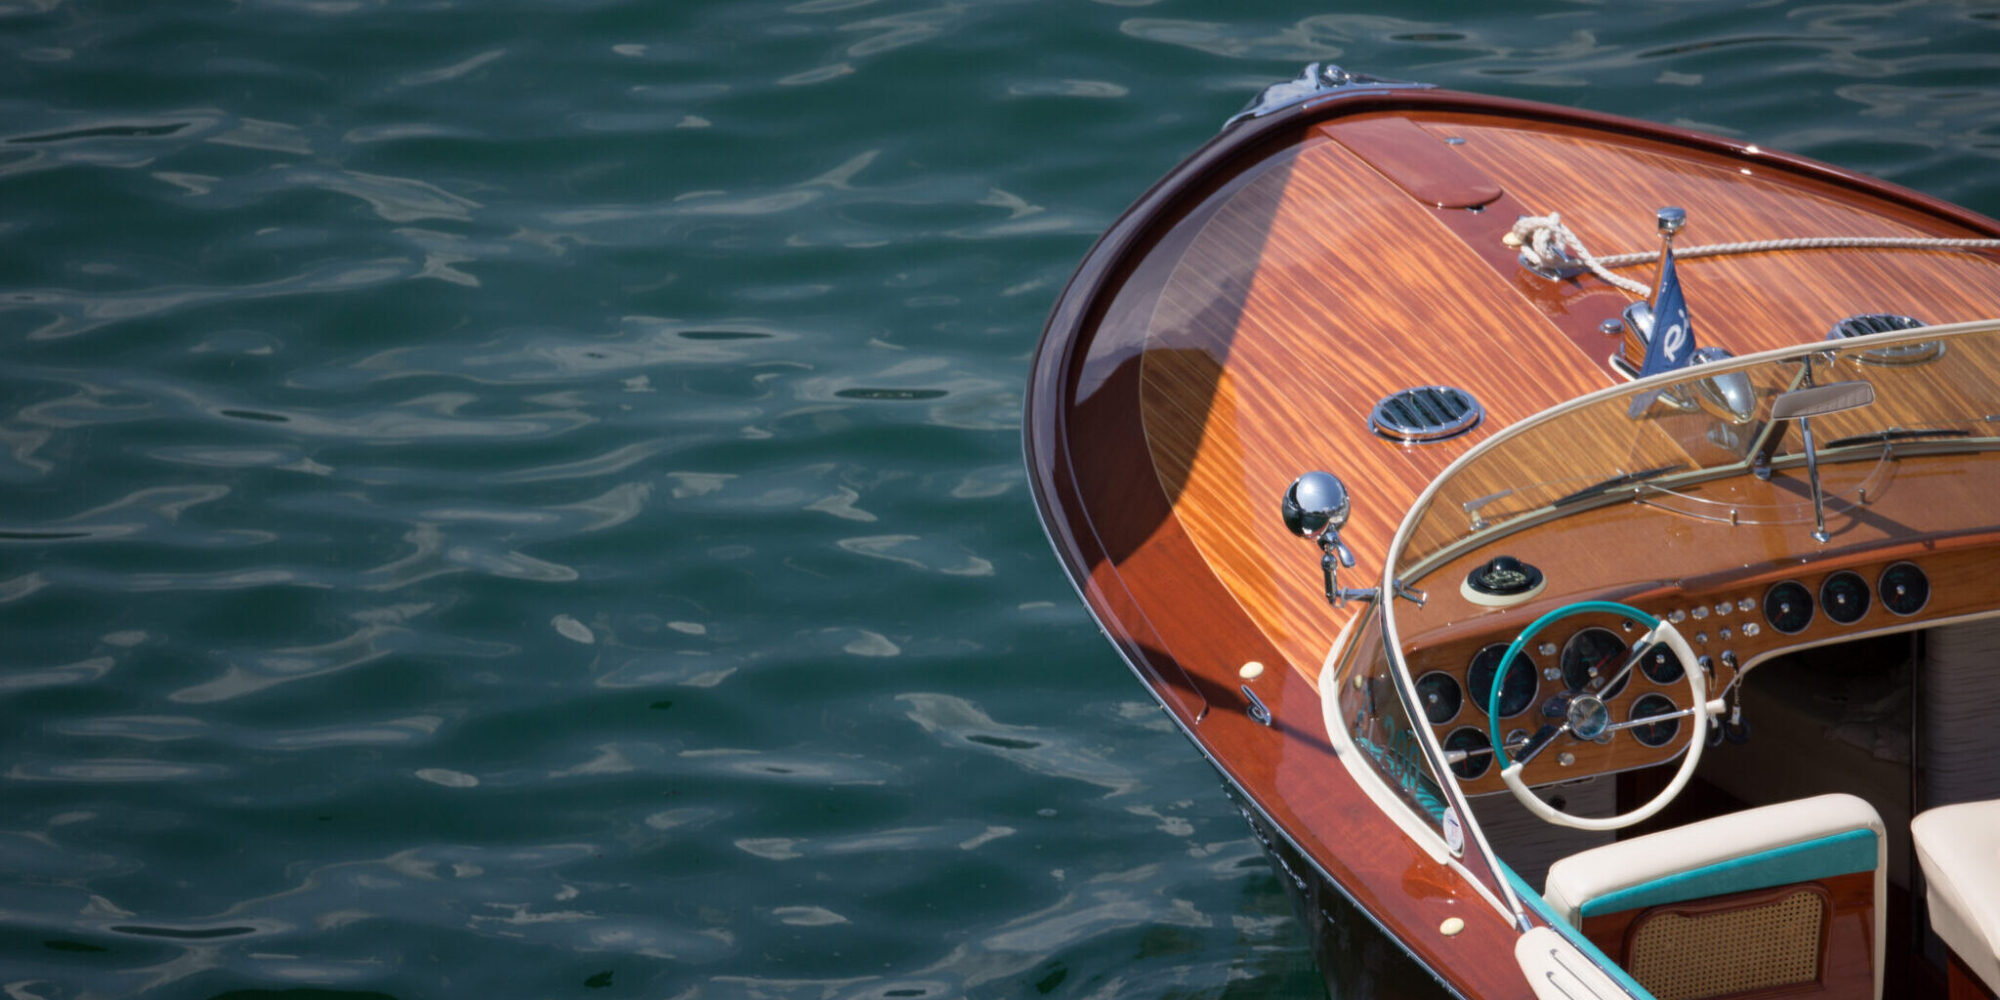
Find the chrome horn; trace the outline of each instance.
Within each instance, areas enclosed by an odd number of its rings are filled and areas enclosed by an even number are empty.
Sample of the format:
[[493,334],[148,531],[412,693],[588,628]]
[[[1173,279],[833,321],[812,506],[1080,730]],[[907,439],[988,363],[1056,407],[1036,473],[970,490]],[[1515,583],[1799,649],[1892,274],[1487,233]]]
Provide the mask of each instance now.
[[[1310,471],[1298,477],[1290,486],[1283,497],[1282,514],[1289,530],[1307,539],[1317,539],[1323,531],[1331,530],[1337,532],[1347,521],[1350,511],[1349,495],[1345,486],[1337,477],[1322,471]],[[1350,557],[1342,563],[1351,567],[1353,563]]]
[[[1739,371],[1705,378],[1693,386],[1694,404],[1733,424],[1746,424],[1755,418],[1758,401],[1747,374]],[[1718,346],[1698,347],[1692,354],[1691,367],[1732,358],[1732,353]]]
[[1339,478],[1322,471],[1311,471],[1298,476],[1284,494],[1281,510],[1287,528],[1296,535],[1318,542],[1323,554],[1321,560],[1327,600],[1336,607],[1343,606],[1349,600],[1374,600],[1378,594],[1376,588],[1350,589],[1337,587],[1337,571],[1339,567],[1353,568],[1356,563],[1352,551],[1339,539],[1339,530],[1346,524],[1350,511],[1348,490]]

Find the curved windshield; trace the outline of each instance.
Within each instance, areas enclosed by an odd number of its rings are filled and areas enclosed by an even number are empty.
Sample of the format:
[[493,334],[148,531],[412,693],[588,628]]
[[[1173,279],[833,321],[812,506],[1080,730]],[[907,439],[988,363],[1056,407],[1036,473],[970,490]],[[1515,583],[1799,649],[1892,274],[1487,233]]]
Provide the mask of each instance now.
[[[1572,401],[1515,425],[1470,452],[1443,473],[1410,511],[1387,559],[1393,578],[1415,587],[1442,560],[1493,537],[1599,506],[1637,500],[1696,516],[1746,523],[1802,522],[1816,517],[1812,499],[1752,502],[1727,481],[1744,473],[1760,475],[1806,464],[1806,429],[1811,431],[1815,461],[1825,478],[1823,514],[1837,513],[1865,501],[1869,486],[1883,487],[1885,458],[1943,450],[1994,449],[2000,442],[2000,324],[1985,321],[1805,346],[1688,368]],[[1809,387],[1830,401],[1829,386],[1862,383],[1850,405],[1798,419],[1772,419],[1775,401]]]
[[[1566,578],[1569,599],[1618,598],[1648,574],[1647,549],[1686,517],[1727,524],[1804,525],[1819,540],[1894,486],[1902,460],[1921,455],[2000,452],[2000,321],[1982,321],[1812,344],[1698,365],[1579,398],[1505,429],[1456,460],[1417,498],[1389,547],[1381,593],[1411,595],[1381,601],[1381,652],[1367,674],[1391,683],[1357,685],[1372,694],[1391,687],[1403,710],[1370,713],[1405,725],[1395,729],[1428,766],[1409,769],[1420,779],[1455,772],[1449,756],[1433,726],[1407,725],[1426,705],[1409,660],[1424,645],[1466,631],[1472,624],[1433,603],[1428,613],[1416,599],[1422,593],[1456,593],[1461,582],[1437,570],[1458,558],[1481,559],[1501,550],[1491,544],[1544,526],[1561,530],[1564,519],[1616,505],[1635,505],[1619,524],[1633,544],[1625,560],[1612,551],[1592,560],[1588,579]],[[1465,827],[1465,841],[1492,870],[1500,871],[1456,781],[1413,780],[1402,793]],[[1488,631],[1521,631],[1506,609],[1491,608],[1483,622]],[[1515,891],[1501,878],[1499,892],[1521,914]]]

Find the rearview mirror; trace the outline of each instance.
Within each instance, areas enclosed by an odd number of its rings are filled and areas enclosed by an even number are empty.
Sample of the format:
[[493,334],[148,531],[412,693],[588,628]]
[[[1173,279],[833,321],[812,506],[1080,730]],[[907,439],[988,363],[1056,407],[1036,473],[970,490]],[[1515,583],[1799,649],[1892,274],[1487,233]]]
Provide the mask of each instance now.
[[1825,385],[1804,387],[1783,393],[1774,399],[1771,412],[1772,421],[1806,418],[1834,413],[1869,405],[1874,401],[1875,394],[1871,383],[1864,381],[1845,381]]

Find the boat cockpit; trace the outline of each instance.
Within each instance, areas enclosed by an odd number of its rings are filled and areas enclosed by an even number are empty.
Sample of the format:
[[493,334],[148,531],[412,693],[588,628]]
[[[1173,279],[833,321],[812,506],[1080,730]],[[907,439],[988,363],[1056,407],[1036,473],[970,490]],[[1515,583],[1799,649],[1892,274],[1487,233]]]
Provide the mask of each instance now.
[[[1715,361],[1582,397],[1510,427],[1461,456],[1417,498],[1390,546],[1380,585],[1367,593],[1338,587],[1340,485],[1305,475],[1287,496],[1287,523],[1324,546],[1328,599],[1373,597],[1377,608],[1329,660],[1319,683],[1329,731],[1342,759],[1415,840],[1466,872],[1524,932],[1518,956],[1534,977],[1635,996],[1910,995],[1957,966],[1973,982],[2000,983],[2000,523],[2000,323],[1984,322],[1883,333]],[[1926,925],[1950,948],[1926,960]]]

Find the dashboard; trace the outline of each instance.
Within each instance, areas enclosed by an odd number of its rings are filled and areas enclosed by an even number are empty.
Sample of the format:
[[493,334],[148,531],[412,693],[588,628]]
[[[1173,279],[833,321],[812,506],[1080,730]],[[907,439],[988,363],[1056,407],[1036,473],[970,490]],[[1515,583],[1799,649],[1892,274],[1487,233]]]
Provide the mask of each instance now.
[[[1470,795],[1503,790],[1491,744],[1489,708],[1493,709],[1511,755],[1535,738],[1545,740],[1563,722],[1568,701],[1584,693],[1602,700],[1610,725],[1593,741],[1559,734],[1527,764],[1523,778],[1533,785],[1662,764],[1680,757],[1692,732],[1686,666],[1663,648],[1643,647],[1649,627],[1627,615],[1597,609],[1566,617],[1537,633],[1503,671],[1500,662],[1511,642],[1534,617],[1566,602],[1542,598],[1532,605],[1479,616],[1434,642],[1408,651],[1419,709],[1446,751],[1450,767]],[[1989,611],[1995,606],[1990,553],[1978,546],[1943,552],[1935,546],[1917,558],[1882,558],[1799,566],[1737,580],[1683,581],[1683,587],[1614,598],[1672,623],[1695,652],[1711,699],[1738,682],[1752,684],[1755,663],[1791,649],[1827,644]]]

